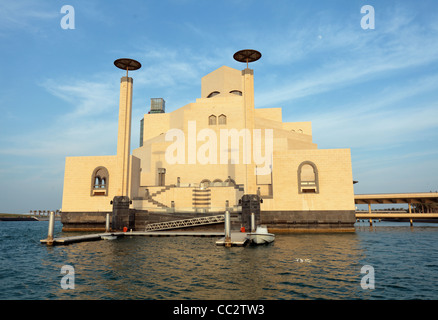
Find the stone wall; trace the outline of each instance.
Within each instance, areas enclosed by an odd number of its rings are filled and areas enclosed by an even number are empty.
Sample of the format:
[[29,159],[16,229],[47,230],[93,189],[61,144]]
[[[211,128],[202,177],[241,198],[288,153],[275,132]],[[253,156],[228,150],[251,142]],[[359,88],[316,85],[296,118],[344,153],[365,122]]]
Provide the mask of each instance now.
[[[354,232],[355,215],[354,211],[344,210],[346,211],[261,211],[260,224],[267,226],[270,232],[277,233],[312,232]],[[61,212],[61,221],[63,225],[63,231],[105,231],[105,224],[106,214],[110,213],[110,222],[112,218],[112,212]],[[186,219],[211,215],[215,215],[218,213],[172,213],[141,211],[130,209],[130,213],[134,218],[132,230],[137,231],[143,231],[146,224],[168,221]],[[189,228],[173,229],[173,231],[221,231],[224,227],[223,223],[210,225]],[[239,230],[241,225],[241,214],[231,212],[231,222],[232,230]]]
[[305,232],[337,232],[354,231],[355,215],[355,210],[345,210],[343,211],[263,211],[261,214],[261,224],[266,225],[270,231],[274,233]]

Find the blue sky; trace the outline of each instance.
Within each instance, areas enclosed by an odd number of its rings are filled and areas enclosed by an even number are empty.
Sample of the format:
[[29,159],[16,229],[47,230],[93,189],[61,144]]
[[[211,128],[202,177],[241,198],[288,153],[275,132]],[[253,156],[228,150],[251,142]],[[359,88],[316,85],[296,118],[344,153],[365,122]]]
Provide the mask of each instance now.
[[[130,57],[140,61],[144,67],[130,74],[134,79],[132,148],[138,147],[140,118],[148,111],[151,97],[163,97],[166,101],[166,111],[172,111],[200,97],[200,77],[224,65],[243,70],[243,65],[233,60],[232,55],[240,49],[255,48],[263,54],[262,58],[250,66],[255,70],[255,104],[257,108],[278,107],[283,108],[283,121],[312,121],[314,142],[321,148],[351,148],[356,193],[428,192],[438,190],[438,3],[434,0],[374,1],[362,0],[328,1],[232,0],[216,1],[185,0],[135,1],[59,1],[1,0],[0,9],[0,212],[24,213],[34,209],[59,209],[61,205],[65,156],[112,155],[116,153],[119,82],[123,72],[113,66],[116,58]],[[75,10],[75,30],[61,29],[60,21],[65,14],[60,12],[63,5],[71,5]],[[375,11],[375,29],[361,29],[362,5],[372,5]]]

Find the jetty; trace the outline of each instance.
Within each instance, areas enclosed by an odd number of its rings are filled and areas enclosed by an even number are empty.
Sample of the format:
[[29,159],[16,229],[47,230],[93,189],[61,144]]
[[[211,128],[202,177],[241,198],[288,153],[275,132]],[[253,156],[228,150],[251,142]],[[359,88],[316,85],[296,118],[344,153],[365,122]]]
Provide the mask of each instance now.
[[136,236],[159,237],[176,237],[180,236],[201,237],[218,237],[223,236],[223,232],[194,232],[160,231],[152,232],[132,231],[130,232],[109,232],[83,235],[64,237],[49,239],[44,239],[40,240],[41,244],[54,245],[66,245],[74,243],[93,241],[98,241],[108,239],[115,239],[123,237]]
[[[200,237],[224,237],[216,242],[217,245],[232,246],[244,246],[249,240],[247,232],[231,232],[230,227],[230,214],[227,210],[225,215],[180,220],[176,221],[159,223],[147,225],[144,231],[135,231],[124,229],[123,231],[113,232],[110,231],[109,214],[107,214],[106,221],[106,231],[102,233],[80,235],[54,238],[54,224],[55,216],[54,212],[50,212],[48,235],[46,239],[40,240],[41,244],[45,244],[50,246],[55,245],[66,245],[74,243],[82,242],[106,240],[113,240],[121,237],[132,236],[163,237],[177,237],[181,236]],[[163,231],[165,230],[178,228],[212,224],[221,222],[225,221],[225,232],[199,231]]]

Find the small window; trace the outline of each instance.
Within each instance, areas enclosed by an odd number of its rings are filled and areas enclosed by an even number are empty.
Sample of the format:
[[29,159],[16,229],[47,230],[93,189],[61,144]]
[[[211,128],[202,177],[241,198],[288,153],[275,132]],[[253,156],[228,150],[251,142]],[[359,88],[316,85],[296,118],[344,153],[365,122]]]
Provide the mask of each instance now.
[[158,168],[157,171],[158,176],[157,179],[158,180],[157,183],[158,186],[165,186],[165,179],[166,169],[164,168]]
[[108,187],[109,175],[108,170],[104,167],[97,167],[93,172],[92,177],[91,196],[106,196],[108,191]]
[[207,97],[207,98],[211,98],[220,94],[220,92],[216,91],[214,91],[210,93]]
[[299,193],[319,193],[318,172],[316,165],[312,162],[308,161],[304,161],[306,162],[301,163],[298,169],[298,188]]
[[144,128],[144,119],[143,117],[140,121],[140,141],[139,146],[141,147],[143,146],[143,142]]
[[214,115],[210,115],[209,118],[209,125],[216,125],[217,123],[217,117]]
[[229,92],[232,94],[236,94],[234,95],[242,96],[242,92],[239,90],[233,90]]
[[223,114],[221,114],[218,118],[218,124],[221,125],[226,125],[227,123],[227,117]]

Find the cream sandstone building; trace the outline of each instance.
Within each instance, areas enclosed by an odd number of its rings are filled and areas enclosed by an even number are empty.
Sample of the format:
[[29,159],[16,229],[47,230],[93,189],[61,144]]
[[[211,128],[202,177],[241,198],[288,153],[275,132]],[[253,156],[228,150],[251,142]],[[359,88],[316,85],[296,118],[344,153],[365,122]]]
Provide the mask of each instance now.
[[241,71],[224,66],[202,77],[201,98],[170,113],[146,113],[141,122],[141,146],[129,154],[131,120],[132,78],[123,77],[121,81],[117,156],[71,157],[66,158],[62,211],[63,230],[84,230],[99,229],[103,227],[106,213],[112,213],[111,200],[116,196],[128,196],[131,201],[129,227],[135,229],[142,229],[146,223],[152,222],[218,214],[228,210],[232,212],[238,224],[241,209],[240,200],[244,194],[258,194],[262,200],[259,221],[267,226],[273,232],[306,231],[352,231],[355,220],[354,211],[355,207],[350,149],[332,149],[320,150],[312,140],[311,122],[282,122],[282,108],[254,109],[254,93],[253,70],[247,68]]

